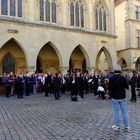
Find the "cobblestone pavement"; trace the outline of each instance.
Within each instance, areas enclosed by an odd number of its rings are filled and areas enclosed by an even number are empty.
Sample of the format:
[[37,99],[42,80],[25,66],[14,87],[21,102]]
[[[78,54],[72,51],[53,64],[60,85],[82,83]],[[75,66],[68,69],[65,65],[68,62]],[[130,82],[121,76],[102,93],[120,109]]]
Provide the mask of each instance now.
[[84,99],[81,100],[81,102],[72,102],[68,93],[67,95],[63,95],[60,100],[54,100],[54,96],[52,95],[48,97],[44,97],[43,95],[32,95],[28,97],[24,97],[23,99],[17,99],[17,97],[9,97],[11,98],[0,97],[0,140],[140,140],[140,98],[138,98],[137,103],[133,103],[128,100],[128,107],[129,121],[131,129],[128,131],[123,130],[123,124],[120,131],[115,131],[110,128],[114,123],[113,113],[111,104],[111,100],[97,100],[93,94],[87,94]]

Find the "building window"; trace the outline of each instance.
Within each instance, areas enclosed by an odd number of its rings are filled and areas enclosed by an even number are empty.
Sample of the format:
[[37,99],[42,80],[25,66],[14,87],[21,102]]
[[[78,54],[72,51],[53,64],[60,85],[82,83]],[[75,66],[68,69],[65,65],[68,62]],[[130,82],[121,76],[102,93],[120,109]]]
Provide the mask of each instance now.
[[56,4],[55,0],[51,1],[47,0],[40,0],[40,20],[42,21],[46,21],[56,23],[57,14],[56,16],[57,12],[56,14],[57,9],[56,8]]
[[16,15],[15,11],[16,13],[15,9],[16,3],[15,5],[15,0],[10,0],[10,16],[15,16]]
[[[1,14],[4,15],[18,17],[22,17],[22,0],[1,0]],[[17,6],[17,11],[16,9]]]
[[84,27],[84,11],[83,6],[82,4],[80,8],[81,20],[81,27]]
[[71,25],[74,26],[74,5],[75,4],[71,3],[70,8],[70,17]]
[[104,8],[100,2],[96,7],[95,12],[95,20],[96,30],[106,31],[107,30],[106,25],[107,27],[106,20],[106,12]]
[[44,19],[44,0],[40,0],[40,20],[43,21]]
[[137,41],[137,48],[140,48],[140,30],[137,30],[137,37],[136,35]]
[[8,5],[7,0],[2,0],[1,3],[1,11],[2,15],[7,15],[8,14],[8,10],[6,9],[8,9]]
[[22,0],[18,0],[18,17],[22,17]]
[[136,19],[138,19],[139,21],[140,17],[140,7],[136,6]]
[[46,0],[46,21],[50,22],[50,4],[49,0]]
[[79,26],[79,6],[77,1],[75,8],[75,13],[76,17],[75,15],[76,19],[76,26]]
[[79,1],[75,2],[77,3],[71,2],[70,7],[70,24],[71,26],[84,27],[84,10],[83,3]]
[[56,3],[54,1],[52,4],[52,22],[56,23]]

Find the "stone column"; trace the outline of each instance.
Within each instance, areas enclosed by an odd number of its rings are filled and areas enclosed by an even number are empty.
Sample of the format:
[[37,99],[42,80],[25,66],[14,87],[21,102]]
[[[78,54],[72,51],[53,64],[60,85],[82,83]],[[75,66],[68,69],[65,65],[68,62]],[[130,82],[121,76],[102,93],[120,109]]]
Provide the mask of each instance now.
[[63,66],[59,68],[61,69],[60,70],[62,74],[66,74],[69,68],[68,66]]
[[29,66],[27,67],[28,73],[34,73],[36,69],[36,66]]
[[88,70],[89,74],[94,73],[95,69],[94,67],[87,67],[86,69]]

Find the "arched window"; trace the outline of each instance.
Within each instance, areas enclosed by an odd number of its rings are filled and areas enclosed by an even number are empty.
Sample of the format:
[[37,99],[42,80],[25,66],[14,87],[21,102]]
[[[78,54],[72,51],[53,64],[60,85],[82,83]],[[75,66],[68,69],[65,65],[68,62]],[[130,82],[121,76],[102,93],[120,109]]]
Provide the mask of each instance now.
[[46,0],[46,21],[50,21],[50,4],[49,0]]
[[2,15],[7,15],[8,13],[8,4],[7,0],[2,0],[1,3],[1,11]]
[[14,72],[15,74],[15,63],[13,59],[10,55],[8,55],[4,58],[3,65],[3,72],[9,73],[10,72]]
[[74,26],[74,5],[75,4],[71,3],[70,8],[70,17],[71,25]]
[[54,2],[52,2],[52,22],[56,23],[56,3]]
[[15,11],[16,13],[15,6],[15,0],[10,0],[10,16],[15,16],[16,15]]
[[84,27],[84,9],[83,5],[81,1],[77,1],[75,5],[73,4],[75,3],[71,2],[70,7],[70,25],[80,27]]
[[40,0],[40,20],[43,21],[44,19],[44,0]]
[[99,3],[96,8],[95,11],[95,20],[96,30],[106,31],[107,26],[106,28],[107,25],[106,20],[106,12],[104,8],[101,3]]
[[22,17],[22,0],[18,0],[18,17]]

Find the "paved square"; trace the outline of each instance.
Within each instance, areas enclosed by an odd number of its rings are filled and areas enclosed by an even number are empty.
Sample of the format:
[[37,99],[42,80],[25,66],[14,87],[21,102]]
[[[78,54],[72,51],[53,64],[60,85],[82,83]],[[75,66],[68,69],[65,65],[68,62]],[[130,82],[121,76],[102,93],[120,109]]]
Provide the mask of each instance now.
[[[97,100],[93,94],[88,94],[84,96],[86,97],[80,101],[82,102],[72,102],[68,93],[62,96],[60,100],[54,100],[54,96],[45,97],[41,94],[37,95],[32,95],[28,97],[24,97],[23,99],[17,99],[17,97],[9,97],[11,98],[0,97],[0,140],[140,140],[140,98],[138,98],[137,103],[132,103],[128,100],[128,114],[131,130],[128,132],[124,131],[122,126],[121,130],[117,132],[111,129],[111,127],[114,123],[114,120],[112,107],[111,100]],[[130,92],[127,93],[130,94]]]

